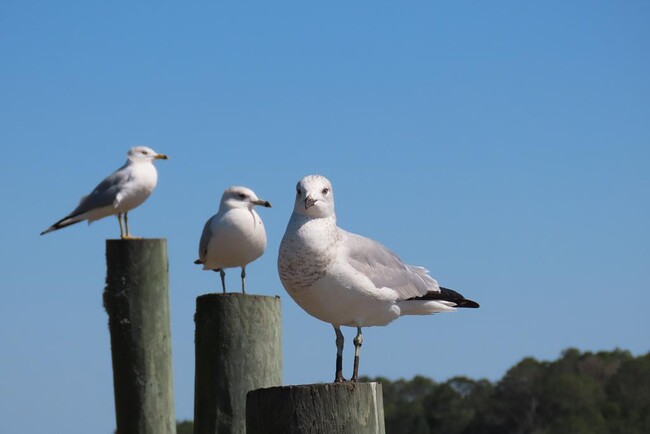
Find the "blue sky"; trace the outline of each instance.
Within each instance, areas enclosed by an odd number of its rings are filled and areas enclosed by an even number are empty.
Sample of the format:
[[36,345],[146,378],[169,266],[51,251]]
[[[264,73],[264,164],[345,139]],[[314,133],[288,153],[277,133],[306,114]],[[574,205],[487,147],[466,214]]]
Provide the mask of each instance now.
[[[0,176],[3,203],[1,264],[3,301],[0,305],[0,432],[24,432],[110,433],[115,428],[109,338],[101,297],[105,274],[104,240],[119,235],[114,217],[39,237],[38,233],[70,211],[101,179],[122,164],[129,146],[145,144],[172,157],[159,163],[159,185],[152,197],[129,217],[135,235],[168,238],[177,419],[193,417],[193,314],[197,295],[220,290],[218,274],[200,271],[193,263],[203,222],[216,211],[222,191],[230,185],[247,185],[275,206],[260,211],[270,239],[267,253],[247,269],[250,292],[282,296],[285,384],[331,381],[335,351],[332,327],[305,314],[283,291],[276,272],[277,249],[290,214],[297,180],[309,173],[321,173],[332,180],[340,226],[382,241],[409,263],[426,266],[440,282],[482,303],[481,309],[431,317],[402,318],[387,327],[365,329],[360,373],[398,378],[422,374],[441,381],[458,374],[495,380],[524,356],[551,360],[567,347],[598,351],[620,347],[639,354],[649,351],[650,192],[650,6],[644,2],[454,2],[448,5],[431,2],[142,2],[2,2],[0,6]],[[345,375],[352,371],[352,329],[346,329]],[[237,287],[237,270],[227,274],[231,288]]]

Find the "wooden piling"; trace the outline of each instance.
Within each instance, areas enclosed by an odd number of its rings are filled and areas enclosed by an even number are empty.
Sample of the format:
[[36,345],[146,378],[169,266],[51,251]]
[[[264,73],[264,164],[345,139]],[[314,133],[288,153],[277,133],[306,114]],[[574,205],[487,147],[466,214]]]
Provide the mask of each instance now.
[[358,383],[346,382],[342,383],[316,384],[266,388],[252,391],[247,395],[246,422],[247,434],[296,434],[300,433],[323,434],[385,434],[382,388],[380,383]]
[[207,294],[197,298],[195,321],[196,325],[195,340],[195,387],[194,434],[237,433],[245,434],[246,430],[246,395],[249,391],[263,387],[282,385],[281,328],[281,311],[280,298],[236,293]]
[[104,306],[108,314],[111,339],[117,430],[118,434],[176,434],[173,393],[167,244],[165,239],[130,239],[126,240],[106,240],[107,275],[104,296]]

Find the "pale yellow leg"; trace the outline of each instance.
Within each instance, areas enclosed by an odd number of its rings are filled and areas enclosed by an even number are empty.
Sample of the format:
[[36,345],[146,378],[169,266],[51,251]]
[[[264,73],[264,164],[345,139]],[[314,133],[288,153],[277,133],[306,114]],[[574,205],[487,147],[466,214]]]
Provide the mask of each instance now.
[[123,239],[125,238],[124,235],[123,227],[122,222],[122,217],[121,219],[122,214],[120,213],[118,213],[117,216],[120,228],[120,238]]
[[128,222],[128,212],[125,212],[124,214],[124,218],[126,230],[126,236],[123,238],[128,239],[141,239],[141,237],[137,237],[131,236],[129,229]]

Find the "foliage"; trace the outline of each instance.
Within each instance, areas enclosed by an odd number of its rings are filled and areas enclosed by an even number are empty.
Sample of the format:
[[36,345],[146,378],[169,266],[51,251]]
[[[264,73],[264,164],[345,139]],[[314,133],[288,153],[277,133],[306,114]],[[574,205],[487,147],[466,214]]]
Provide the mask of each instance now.
[[194,429],[193,422],[191,421],[186,420],[184,421],[177,421],[176,430],[176,434],[193,434]]
[[495,384],[485,380],[474,380],[458,376],[440,384],[419,375],[409,381],[403,379],[392,381],[381,377],[362,380],[382,382],[387,433],[412,434],[440,433],[455,434],[597,434],[601,433],[630,434],[650,432],[650,355],[635,357],[626,351],[616,350],[611,352],[583,353],[575,349],[567,349],[557,361],[543,362],[527,357],[513,367]]

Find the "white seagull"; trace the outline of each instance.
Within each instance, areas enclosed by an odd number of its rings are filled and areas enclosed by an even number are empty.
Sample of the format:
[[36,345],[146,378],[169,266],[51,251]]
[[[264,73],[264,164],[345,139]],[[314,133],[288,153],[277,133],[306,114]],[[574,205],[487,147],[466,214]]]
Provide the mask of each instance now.
[[245,293],[245,287],[246,265],[260,257],[264,253],[267,242],[265,230],[262,220],[254,208],[257,205],[271,208],[271,203],[258,198],[256,194],[248,188],[239,186],[233,186],[224,191],[217,214],[208,219],[204,227],[199,244],[199,258],[194,263],[203,265],[203,270],[220,271],[223,293],[226,293],[224,268],[241,267],[242,292]]
[[[82,197],[78,205],[70,214],[58,221],[40,234],[43,235],[86,220],[90,223],[111,215],[117,215],[120,228],[120,238],[125,239],[135,238],[130,235],[128,224],[128,212],[142,204],[153,191],[157,183],[157,171],[153,163],[157,159],[169,159],[166,155],[157,153],[149,147],[138,146],[130,149],[127,154],[127,160],[125,164],[106,178],[89,194]],[[124,220],[125,231],[122,224],[122,216]]]
[[452,290],[440,287],[424,268],[404,264],[397,255],[376,241],[345,231],[337,226],[332,187],[329,180],[319,175],[309,175],[298,181],[294,209],[279,249],[278,268],[282,284],[294,301],[311,315],[325,322],[332,324],[335,330],[337,351],[335,382],[345,381],[342,374],[342,356],[344,341],[340,326],[356,327],[354,368],[351,380],[357,382],[360,348],[363,342],[362,327],[386,325],[402,315],[424,315],[455,310],[456,307],[479,308],[477,303]]

